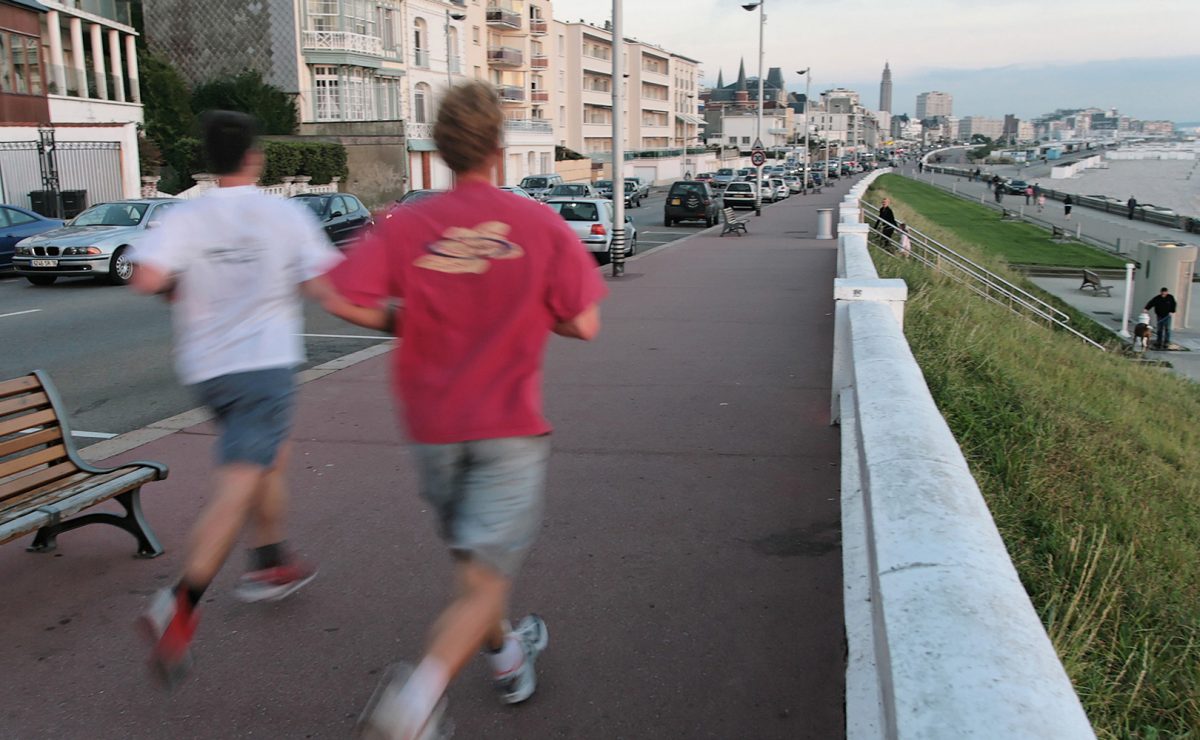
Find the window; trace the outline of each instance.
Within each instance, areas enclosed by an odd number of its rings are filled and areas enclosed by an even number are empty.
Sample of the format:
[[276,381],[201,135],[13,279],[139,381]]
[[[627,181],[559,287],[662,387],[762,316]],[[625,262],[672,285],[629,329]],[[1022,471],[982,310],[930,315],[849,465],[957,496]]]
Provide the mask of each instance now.
[[743,136],[742,139],[742,143],[745,144],[749,144],[750,142],[750,137],[748,136]]
[[558,75],[558,89],[560,93],[565,91],[565,70],[559,70]]
[[342,0],[342,11],[344,18],[345,30],[361,35],[376,36],[376,16],[373,10],[373,3],[362,0]]
[[458,28],[451,26],[448,31],[448,65],[450,72],[457,74],[461,73],[462,69],[461,61],[459,55],[459,47]]
[[337,31],[340,12],[338,0],[308,0],[307,8],[308,24],[309,30],[316,31]]
[[472,34],[473,42],[476,46],[481,44],[481,30],[479,26],[473,26],[472,30]]
[[25,213],[11,209],[4,208],[0,210],[7,214],[7,222],[13,226],[23,225],[30,223],[34,223],[37,219]]
[[417,18],[414,22],[414,65],[418,67],[429,67],[428,34],[425,20],[421,18]]
[[399,48],[398,40],[395,27],[395,21],[396,15],[394,10],[380,7],[378,10],[378,21],[379,33],[385,50],[393,51]]
[[331,66],[317,66],[313,68],[315,83],[315,100],[317,120],[323,121],[338,120],[340,105],[340,93],[339,80],[336,68]]
[[474,76],[476,80],[484,79],[484,75],[480,66],[474,66]]
[[431,87],[426,83],[418,83],[415,87],[413,97],[413,119],[415,123],[429,123],[428,107],[431,101]]
[[558,42],[559,56],[561,57],[565,56],[565,36],[560,34],[558,37]]
[[10,37],[8,33],[0,32],[0,91],[7,92],[14,92],[12,77],[12,71],[10,59]]
[[560,106],[559,115],[559,126],[567,126],[566,106]]
[[42,94],[42,86],[39,61],[38,63],[39,41],[34,38],[13,34],[9,38],[11,44],[12,56],[13,88],[15,93],[38,95]]

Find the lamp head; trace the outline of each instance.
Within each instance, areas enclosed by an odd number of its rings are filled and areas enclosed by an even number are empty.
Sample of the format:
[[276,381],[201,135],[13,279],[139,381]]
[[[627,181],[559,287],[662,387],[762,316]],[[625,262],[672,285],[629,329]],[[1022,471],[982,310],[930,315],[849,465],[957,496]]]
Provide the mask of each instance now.
[[448,15],[450,19],[457,21],[461,21],[466,19],[466,14],[463,13],[451,12],[448,11]]
[[747,11],[751,11],[758,8],[762,4],[761,0],[759,2],[743,4],[742,8]]

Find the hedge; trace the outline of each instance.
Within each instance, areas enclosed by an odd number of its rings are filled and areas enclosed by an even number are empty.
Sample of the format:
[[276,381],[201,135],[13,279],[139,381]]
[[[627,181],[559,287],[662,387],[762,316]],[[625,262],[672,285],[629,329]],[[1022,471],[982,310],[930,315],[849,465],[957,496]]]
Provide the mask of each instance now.
[[280,183],[285,176],[312,176],[311,184],[318,185],[330,183],[334,177],[345,178],[348,173],[346,151],[342,144],[323,142],[268,141],[264,148],[266,159],[261,185],[271,185]]

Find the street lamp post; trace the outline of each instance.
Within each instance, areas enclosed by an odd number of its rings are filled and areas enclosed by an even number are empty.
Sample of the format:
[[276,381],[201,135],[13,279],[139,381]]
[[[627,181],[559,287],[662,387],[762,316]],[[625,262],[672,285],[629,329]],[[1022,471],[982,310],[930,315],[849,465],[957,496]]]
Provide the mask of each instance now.
[[622,0],[613,0],[612,15],[612,135],[613,139],[611,175],[613,198],[613,234],[610,249],[611,275],[617,277],[624,273],[625,247],[624,189],[625,185],[623,173],[625,148],[623,124],[624,114],[624,64]]
[[450,25],[451,21],[463,21],[467,16],[463,13],[453,12],[446,8],[445,13],[444,31],[447,54],[447,80],[448,88],[453,86],[452,73],[452,67],[451,62],[454,57],[450,43]]
[[[761,143],[761,134],[763,125],[764,95],[763,74],[765,15],[765,0],[759,0],[759,2],[743,4],[742,8],[747,11],[759,10],[760,21],[758,67],[758,103],[756,129],[756,140]],[[756,215],[761,215],[761,192],[763,169],[763,165],[757,165],[756,170],[755,207]]]
[[809,148],[809,122],[807,116],[811,82],[810,67],[805,67],[807,68],[796,73],[805,77],[806,84],[803,111],[805,129],[804,144],[804,153],[805,151],[802,190],[804,194],[808,194],[809,164],[810,159]]

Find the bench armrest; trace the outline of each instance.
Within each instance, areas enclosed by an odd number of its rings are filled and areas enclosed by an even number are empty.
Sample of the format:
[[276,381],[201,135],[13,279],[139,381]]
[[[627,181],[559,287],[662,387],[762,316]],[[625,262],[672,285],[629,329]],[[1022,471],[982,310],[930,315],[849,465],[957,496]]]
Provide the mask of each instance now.
[[75,455],[72,456],[76,465],[81,471],[93,474],[104,474],[127,468],[151,468],[155,473],[155,480],[163,480],[168,477],[169,469],[165,464],[152,461],[134,461],[105,468],[94,465]]

